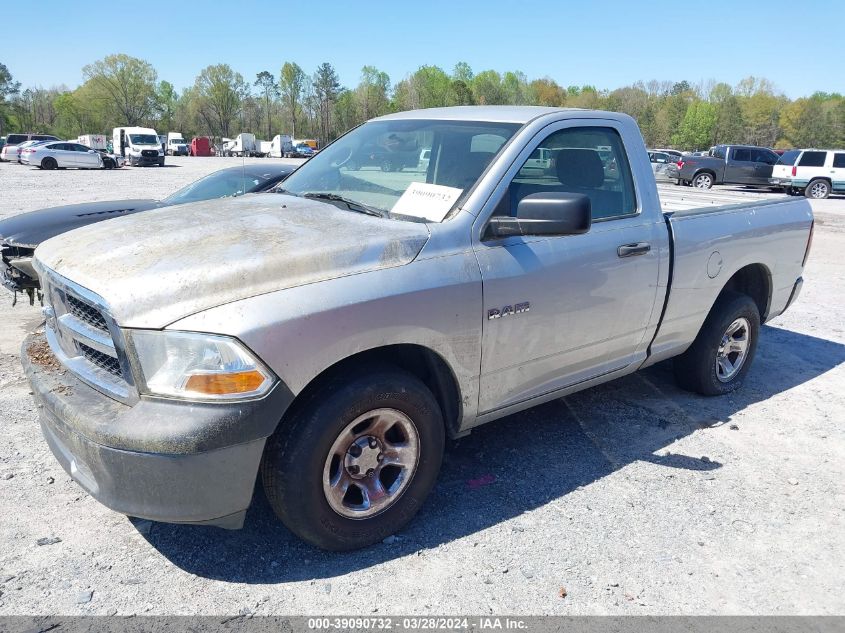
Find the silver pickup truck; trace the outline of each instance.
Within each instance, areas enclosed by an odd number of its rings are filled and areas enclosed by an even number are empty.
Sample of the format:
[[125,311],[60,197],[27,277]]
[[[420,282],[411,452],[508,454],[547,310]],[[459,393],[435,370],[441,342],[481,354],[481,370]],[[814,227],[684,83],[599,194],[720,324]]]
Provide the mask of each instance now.
[[[423,504],[437,478],[446,438],[463,436],[479,425],[673,357],[679,385],[709,396],[738,389],[752,364],[762,323],[784,312],[799,294],[813,226],[812,210],[803,198],[685,209],[679,195],[672,212],[663,211],[641,135],[630,116],[606,112],[527,107],[460,107],[398,113],[372,120],[341,137],[293,173],[275,192],[159,210],[85,227],[44,242],[34,253],[44,290],[46,325],[24,342],[22,360],[40,410],[43,435],[59,462],[87,492],[115,511],[161,521],[241,528],[258,476],[273,509],[294,534],[322,548],[344,551],[377,542],[404,526]],[[346,164],[363,145],[430,151],[428,164],[392,172]],[[548,165],[526,164],[538,147],[549,150]]]

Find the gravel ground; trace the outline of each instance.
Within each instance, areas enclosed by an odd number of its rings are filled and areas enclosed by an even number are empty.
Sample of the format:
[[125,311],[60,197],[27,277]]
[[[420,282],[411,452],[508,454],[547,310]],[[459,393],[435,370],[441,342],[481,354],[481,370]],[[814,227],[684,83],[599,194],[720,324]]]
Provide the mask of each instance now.
[[[352,554],[325,554],[301,543],[276,522],[260,490],[241,532],[131,521],[91,500],[61,469],[42,440],[18,356],[23,334],[40,321],[37,309],[0,300],[0,614],[367,614],[843,614],[845,609],[840,575],[845,561],[845,413],[845,198],[816,202],[817,227],[803,295],[791,310],[765,327],[755,365],[743,390],[728,397],[707,399],[678,391],[665,365],[542,406],[483,427],[450,447],[437,488],[415,521],[394,540]],[[1,164],[2,216],[67,202],[128,197],[161,197],[204,174],[237,160],[186,158],[167,161],[173,166],[105,172],[44,171]]]

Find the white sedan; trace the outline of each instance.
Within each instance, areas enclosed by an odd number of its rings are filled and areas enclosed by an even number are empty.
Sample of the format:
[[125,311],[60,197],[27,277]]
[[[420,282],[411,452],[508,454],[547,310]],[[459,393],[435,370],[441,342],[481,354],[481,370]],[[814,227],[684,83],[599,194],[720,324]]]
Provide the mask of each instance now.
[[21,150],[20,159],[22,163],[45,169],[67,168],[98,169],[103,167],[102,155],[95,150],[80,144],[72,142],[58,141],[60,142],[47,142]]

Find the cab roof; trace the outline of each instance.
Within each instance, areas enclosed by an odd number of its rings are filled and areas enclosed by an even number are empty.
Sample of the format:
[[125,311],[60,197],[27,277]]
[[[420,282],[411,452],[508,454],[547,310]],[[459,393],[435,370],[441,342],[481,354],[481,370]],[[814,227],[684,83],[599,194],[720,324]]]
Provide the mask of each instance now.
[[563,108],[532,106],[489,105],[491,106],[459,106],[422,109],[399,112],[379,117],[373,120],[412,120],[416,119],[470,121],[525,124],[541,116],[558,113],[576,113],[580,116],[594,116],[598,114],[605,116],[619,117],[618,113],[601,112],[597,111],[572,108]]

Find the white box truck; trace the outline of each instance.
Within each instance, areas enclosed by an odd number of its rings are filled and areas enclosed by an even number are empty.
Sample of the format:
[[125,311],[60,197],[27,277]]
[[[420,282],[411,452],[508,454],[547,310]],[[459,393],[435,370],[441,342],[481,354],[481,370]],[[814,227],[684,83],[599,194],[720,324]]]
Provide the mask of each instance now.
[[171,155],[182,155],[187,156],[189,153],[189,146],[180,132],[169,132],[167,135],[166,154]]
[[159,137],[154,129],[141,127],[118,127],[113,129],[113,145],[115,153],[124,156],[129,166],[139,166],[154,165],[165,166],[165,156],[162,146],[159,141]]
[[107,150],[107,139],[106,135],[94,134],[79,135],[76,142],[92,149],[99,150]]
[[255,155],[259,157],[266,157],[270,155],[272,143],[271,141],[256,141],[256,148]]
[[224,155],[229,156],[251,156],[256,150],[255,138],[254,134],[248,133],[242,133],[224,145]]
[[292,141],[292,137],[289,135],[276,135],[270,143],[271,147],[270,146],[269,156],[275,158],[280,158],[289,157],[294,148]]

